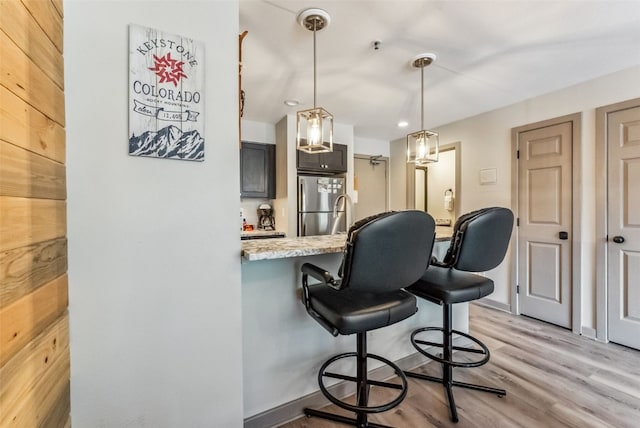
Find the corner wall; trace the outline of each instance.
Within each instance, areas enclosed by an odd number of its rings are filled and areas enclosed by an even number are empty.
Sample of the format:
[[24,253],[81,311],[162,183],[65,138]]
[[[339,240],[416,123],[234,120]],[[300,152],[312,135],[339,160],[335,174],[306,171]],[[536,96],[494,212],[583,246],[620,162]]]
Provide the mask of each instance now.
[[[71,334],[71,401],[72,425],[82,427],[242,427],[242,387],[240,247],[238,236],[239,173],[237,72],[238,0],[224,1],[65,1],[65,52],[68,156],[69,309]],[[128,156],[128,26],[131,22],[202,41],[205,46],[205,162],[193,162]]]

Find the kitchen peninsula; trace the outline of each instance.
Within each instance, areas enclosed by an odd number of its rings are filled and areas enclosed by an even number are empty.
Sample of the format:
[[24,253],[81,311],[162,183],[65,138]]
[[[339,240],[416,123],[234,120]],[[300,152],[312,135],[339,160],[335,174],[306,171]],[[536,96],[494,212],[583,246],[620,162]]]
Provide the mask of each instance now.
[[[325,402],[318,391],[317,374],[320,365],[330,357],[338,353],[353,351],[355,336],[332,336],[309,316],[300,300],[301,277],[300,268],[306,262],[320,266],[335,275],[341,263],[346,234],[266,239],[242,241],[243,363],[243,384],[245,427],[276,425],[301,414],[304,406]],[[370,351],[395,361],[402,367],[407,369],[426,362],[424,357],[417,355],[410,343],[410,333],[417,327],[441,325],[441,307],[418,298],[419,313],[401,322],[370,333]],[[441,254],[447,247],[452,228],[437,228],[435,255]],[[465,332],[468,328],[468,312],[466,304],[461,304],[454,314],[455,328]]]

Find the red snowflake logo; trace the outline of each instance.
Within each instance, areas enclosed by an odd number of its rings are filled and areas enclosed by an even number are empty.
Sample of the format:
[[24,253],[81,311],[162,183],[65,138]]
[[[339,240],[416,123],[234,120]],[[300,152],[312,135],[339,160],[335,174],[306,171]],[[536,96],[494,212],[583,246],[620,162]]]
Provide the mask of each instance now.
[[168,82],[172,83],[176,86],[181,78],[187,78],[182,69],[184,62],[175,60],[171,58],[171,54],[167,53],[164,57],[159,57],[153,54],[155,66],[149,69],[155,72],[160,78],[160,83]]

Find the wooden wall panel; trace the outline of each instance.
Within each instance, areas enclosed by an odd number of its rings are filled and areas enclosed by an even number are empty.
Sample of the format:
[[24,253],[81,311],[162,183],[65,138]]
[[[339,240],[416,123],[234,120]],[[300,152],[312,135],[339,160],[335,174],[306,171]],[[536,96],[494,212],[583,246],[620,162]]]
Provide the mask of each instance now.
[[[22,2],[26,8],[35,19],[40,27],[43,29],[61,54],[63,53],[63,29],[62,14],[58,12],[58,8],[50,1],[42,0],[22,0]],[[62,5],[60,3],[59,8],[62,9]]]
[[24,347],[62,314],[66,311],[68,303],[68,279],[66,273],[58,278],[39,288],[4,308],[0,309],[0,324],[2,328],[0,332],[0,367],[2,367]]
[[67,270],[67,240],[63,238],[42,242],[32,245],[0,252],[0,301],[0,309],[4,308],[22,297],[34,291],[41,286],[64,274]]
[[0,196],[16,196],[34,198],[62,200],[66,199],[66,174],[64,165],[28,151],[14,145],[0,141],[0,159],[2,159],[2,167],[0,171]]
[[61,18],[65,17],[64,16],[63,9],[63,0],[52,0],[53,6],[55,7],[56,11],[60,17]]
[[[50,428],[71,428],[70,411],[70,382],[69,380],[60,394],[58,394],[57,401],[53,405],[45,419],[41,423],[39,426]],[[39,418],[37,422],[40,422]]]
[[66,220],[65,123],[63,49],[63,0],[0,0],[0,164],[0,311],[0,427],[70,427],[70,368],[68,318],[67,314],[68,296]]
[[0,251],[17,248],[65,236],[66,232],[66,203],[63,201],[0,196]]
[[66,153],[65,148],[65,129],[51,119],[47,117],[31,106],[16,95],[0,85],[0,139],[61,163],[65,162]]
[[0,31],[0,69],[0,84],[61,125],[65,125],[64,98],[64,92],[34,63],[26,56],[18,46],[14,44],[4,32]]
[[31,341],[9,362],[0,369],[0,427],[41,427],[60,426],[59,421],[66,421],[69,413],[69,340],[68,315],[65,313],[40,334]]
[[60,89],[64,87],[63,64],[63,59],[56,47],[37,23],[32,16],[19,1],[0,1],[0,26],[12,41],[36,64],[44,71],[46,75],[54,81]]

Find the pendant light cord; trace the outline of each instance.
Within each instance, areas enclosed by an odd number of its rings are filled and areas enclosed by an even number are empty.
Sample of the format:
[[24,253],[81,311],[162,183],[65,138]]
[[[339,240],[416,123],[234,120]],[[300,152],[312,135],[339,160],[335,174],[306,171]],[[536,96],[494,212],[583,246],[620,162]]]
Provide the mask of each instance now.
[[314,110],[316,107],[316,98],[317,94],[316,83],[316,35],[317,19],[319,18],[314,18],[313,23],[313,66],[314,72],[313,81],[314,91],[313,102]]
[[421,69],[421,130],[424,130],[424,78],[424,64],[422,64]]

